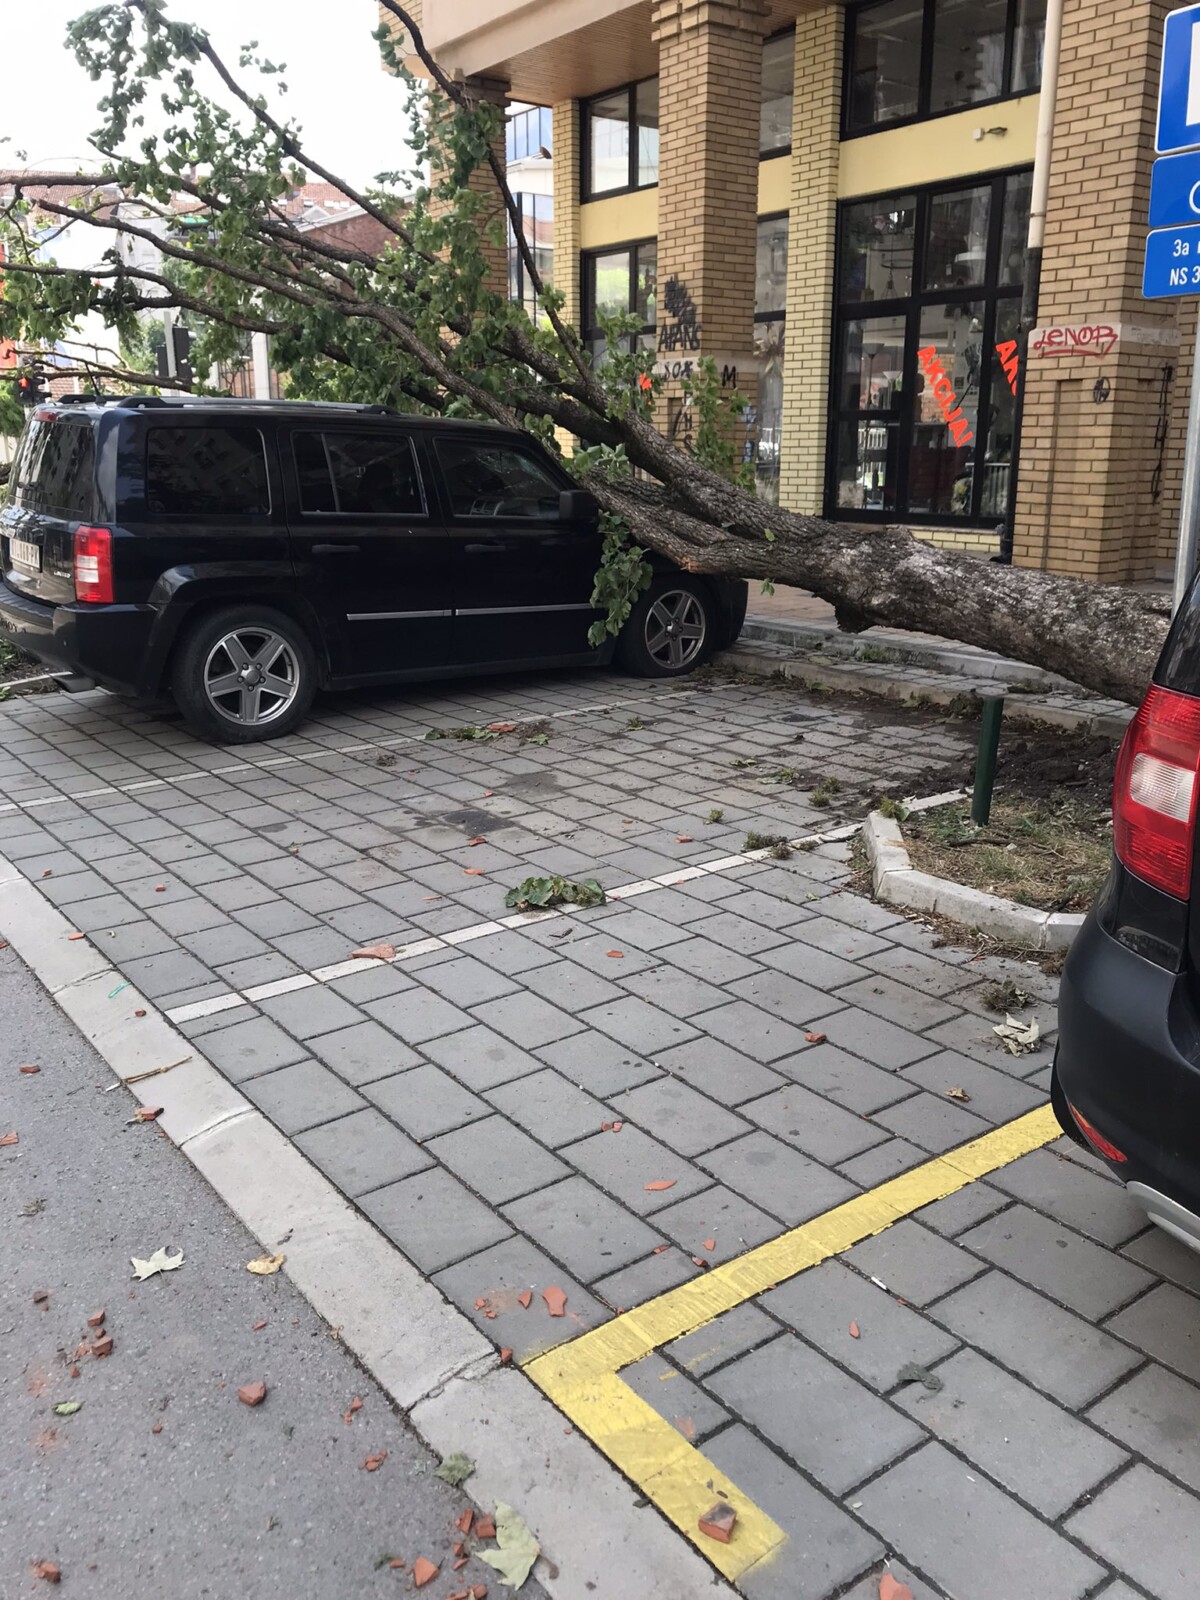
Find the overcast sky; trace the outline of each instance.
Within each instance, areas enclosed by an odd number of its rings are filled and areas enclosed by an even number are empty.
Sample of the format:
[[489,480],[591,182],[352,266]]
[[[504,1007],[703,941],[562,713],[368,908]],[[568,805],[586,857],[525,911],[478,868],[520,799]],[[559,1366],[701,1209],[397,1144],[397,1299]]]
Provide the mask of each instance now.
[[[307,147],[331,170],[360,185],[379,172],[407,167],[403,88],[382,71],[372,32],[378,17],[372,0],[168,0],[171,14],[205,27],[228,65],[236,72],[238,46],[257,39],[262,56],[287,65],[288,92],[281,106],[303,124]],[[0,136],[11,135],[11,142],[0,146],[0,166],[14,166],[14,148],[27,151],[29,166],[72,167],[89,158],[88,136],[100,122],[95,108],[103,86],[92,83],[63,46],[66,25],[97,0],[0,0],[3,17],[4,88],[0,100]]]

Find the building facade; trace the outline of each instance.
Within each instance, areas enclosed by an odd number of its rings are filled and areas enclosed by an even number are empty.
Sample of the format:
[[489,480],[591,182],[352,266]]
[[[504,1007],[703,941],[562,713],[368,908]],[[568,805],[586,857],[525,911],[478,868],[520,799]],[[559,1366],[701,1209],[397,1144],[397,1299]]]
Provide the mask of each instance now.
[[1153,578],[1173,556],[1195,312],[1187,302],[1143,301],[1139,291],[1165,0],[1064,0],[1039,323],[1029,345],[1022,426],[1016,427],[1017,349],[1045,40],[1046,0],[421,0],[423,36],[442,66],[542,110],[538,152],[553,152],[553,278],[585,340],[602,360],[604,315],[632,311],[664,377],[666,426],[686,441],[689,419],[682,386],[699,356],[712,356],[725,383],[747,397],[740,444],[764,495],[799,511],[865,523],[906,523],[933,541],[990,555],[1011,517],[1017,563],[1116,582]]

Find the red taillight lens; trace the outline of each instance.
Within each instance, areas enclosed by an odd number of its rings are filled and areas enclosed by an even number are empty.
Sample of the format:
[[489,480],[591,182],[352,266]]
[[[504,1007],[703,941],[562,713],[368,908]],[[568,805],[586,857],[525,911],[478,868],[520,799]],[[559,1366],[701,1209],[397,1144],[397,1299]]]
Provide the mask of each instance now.
[[1070,1112],[1081,1132],[1098,1152],[1107,1159],[1119,1164],[1125,1164],[1129,1158],[1103,1135],[1072,1105],[1068,1102]]
[[1200,699],[1151,686],[1127,731],[1117,760],[1113,805],[1114,846],[1117,857],[1126,868],[1148,883],[1179,899],[1188,899],[1191,880],[1196,809],[1200,779]]
[[114,599],[112,558],[112,534],[108,528],[80,526],[74,534],[73,571],[76,597],[78,601],[96,603],[112,603]]

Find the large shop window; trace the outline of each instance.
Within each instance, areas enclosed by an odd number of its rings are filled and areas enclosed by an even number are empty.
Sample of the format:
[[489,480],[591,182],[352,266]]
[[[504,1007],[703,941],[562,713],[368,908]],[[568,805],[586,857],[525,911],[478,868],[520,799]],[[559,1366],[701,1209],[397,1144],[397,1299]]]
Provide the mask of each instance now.
[[658,183],[659,161],[659,80],[653,77],[582,103],[582,171],[581,196],[584,200],[653,186]]
[[757,230],[754,339],[758,364],[756,478],[759,495],[774,504],[778,504],[781,461],[787,265],[788,257],[788,218],[786,214],[759,219]]
[[1040,85],[1047,0],[871,0],[848,10],[843,130],[847,136],[1033,91]]
[[791,30],[765,40],[763,48],[762,83],[760,115],[760,156],[764,158],[786,154],[791,150],[794,86],[795,31]]
[[[528,246],[543,284],[552,285],[554,229],[553,196],[522,192],[514,195],[520,219],[521,233]],[[547,321],[546,313],[538,302],[535,287],[527,271],[511,218],[507,222],[507,243],[509,299],[521,303],[532,321],[542,324]]]
[[827,503],[830,514],[850,519],[994,526],[1008,514],[1014,411],[1012,359],[1020,306],[1031,177],[1028,170],[979,179],[969,184],[844,203],[839,210],[838,298],[833,366]]
[[601,325],[602,319],[622,313],[632,313],[641,319],[641,332],[627,336],[625,343],[630,349],[636,343],[651,351],[655,347],[657,279],[657,240],[652,239],[586,253],[582,256],[583,320],[584,339],[596,365],[604,364],[606,343]]

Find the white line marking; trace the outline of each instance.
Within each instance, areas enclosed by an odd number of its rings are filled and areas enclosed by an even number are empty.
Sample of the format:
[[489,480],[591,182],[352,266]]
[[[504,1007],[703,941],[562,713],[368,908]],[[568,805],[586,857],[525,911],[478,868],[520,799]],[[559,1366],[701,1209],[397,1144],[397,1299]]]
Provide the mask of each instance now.
[[247,1002],[273,998],[315,985],[318,981],[313,975],[302,973],[256,986],[243,992]]

